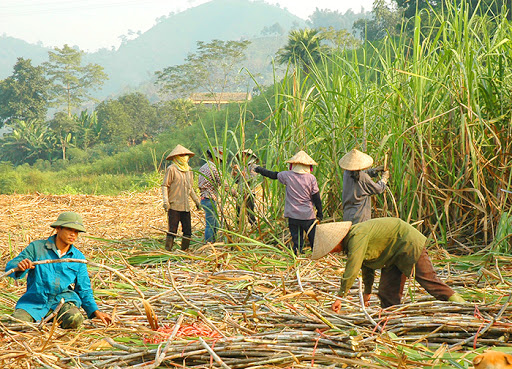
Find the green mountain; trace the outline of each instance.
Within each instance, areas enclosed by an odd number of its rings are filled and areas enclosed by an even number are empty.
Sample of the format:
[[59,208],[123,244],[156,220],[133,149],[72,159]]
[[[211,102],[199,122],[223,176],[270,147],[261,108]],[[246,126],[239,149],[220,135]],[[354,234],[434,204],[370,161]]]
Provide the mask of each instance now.
[[[181,64],[189,53],[195,51],[197,41],[209,42],[214,39],[229,40],[247,39],[253,41],[248,51],[247,69],[253,74],[259,75],[260,83],[270,84],[272,76],[271,61],[277,50],[286,42],[288,31],[293,28],[306,27],[306,21],[277,6],[265,3],[261,0],[252,1],[246,0],[214,0],[182,12],[159,18],[158,23],[135,39],[126,41],[116,50],[102,49],[94,53],[86,54],[84,60],[88,63],[96,63],[104,67],[109,77],[102,89],[95,94],[97,98],[102,99],[132,90],[141,90],[150,95],[156,93],[152,83],[154,72],[169,66]],[[31,58],[35,65],[47,60],[48,49],[38,45],[34,45],[9,37],[0,37],[0,80],[12,74],[12,69],[17,57]],[[269,30],[278,30],[272,34]]]
[[[260,34],[263,28],[278,23],[286,32],[294,26],[301,27],[305,25],[305,21],[278,7],[267,4],[261,1],[251,2],[247,0],[215,0],[162,19],[152,28],[135,39],[124,43],[114,52],[104,50],[90,55],[86,60],[103,65],[110,79],[105,85],[103,91],[105,95],[116,93],[121,88],[128,86],[135,87],[153,77],[155,71],[171,65],[181,64],[189,52],[194,51],[198,40],[206,42],[214,39],[229,40],[251,39],[256,37],[261,38]],[[271,49],[265,47],[260,50],[263,54],[273,54],[285,42],[284,38],[277,46],[275,42],[276,37],[268,36],[268,43]],[[268,60],[269,55],[261,55],[260,57]]]
[[31,58],[34,65],[40,64],[48,59],[48,52],[50,49],[43,47],[42,44],[35,45],[19,39],[3,35],[0,38],[0,79],[3,79],[12,74],[14,66],[18,57]]

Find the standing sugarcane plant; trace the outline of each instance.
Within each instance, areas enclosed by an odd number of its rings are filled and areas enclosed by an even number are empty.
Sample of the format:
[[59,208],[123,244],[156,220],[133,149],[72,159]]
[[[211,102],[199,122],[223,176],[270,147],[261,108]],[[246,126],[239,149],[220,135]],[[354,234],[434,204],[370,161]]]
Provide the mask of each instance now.
[[[275,82],[274,107],[266,123],[269,138],[258,149],[268,168],[275,170],[284,170],[283,161],[302,148],[320,164],[315,170],[328,217],[341,219],[341,172],[336,162],[345,152],[355,147],[366,151],[381,163],[388,152],[388,165],[391,172],[390,191],[385,199],[378,199],[373,216],[398,216],[410,222],[423,222],[419,226],[423,232],[436,234],[438,243],[458,249],[459,244],[488,244],[493,237],[497,223],[503,211],[510,208],[510,195],[499,191],[511,187],[511,119],[512,29],[504,14],[493,19],[472,14],[465,2],[447,3],[441,12],[424,10],[402,27],[403,31],[397,36],[389,36],[375,43],[366,42],[360,49],[340,51],[325,55],[305,73],[299,68],[289,68],[283,79]],[[272,182],[269,189],[273,194],[266,206],[277,214],[282,204],[274,201],[283,196],[283,188]],[[413,28],[413,34],[405,30]]]

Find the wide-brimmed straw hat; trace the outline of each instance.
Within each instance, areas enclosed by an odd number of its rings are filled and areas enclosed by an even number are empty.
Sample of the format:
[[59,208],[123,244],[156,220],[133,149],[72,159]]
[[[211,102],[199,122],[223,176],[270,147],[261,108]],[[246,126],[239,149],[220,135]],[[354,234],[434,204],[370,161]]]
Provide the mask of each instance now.
[[243,155],[249,156],[253,156],[253,157],[257,158],[257,155],[249,148],[250,149],[245,149],[240,152]]
[[55,222],[50,225],[52,228],[61,227],[70,228],[76,230],[80,232],[86,232],[83,222],[82,218],[79,214],[75,212],[70,211],[68,212],[64,212],[60,214]]
[[175,156],[183,155],[187,155],[191,157],[195,155],[194,153],[183,146],[179,144],[171,151],[171,152],[166,158],[166,160],[170,160]]
[[286,163],[294,164],[313,165],[318,165],[307,153],[302,150],[286,161]]
[[340,167],[346,170],[354,171],[363,170],[371,167],[373,163],[373,158],[370,156],[356,149],[353,149],[342,157],[339,161]]
[[316,226],[313,251],[310,259],[318,259],[328,254],[342,241],[349,231],[352,224],[352,222],[348,221],[344,221],[342,222],[334,222],[330,223],[320,224]]

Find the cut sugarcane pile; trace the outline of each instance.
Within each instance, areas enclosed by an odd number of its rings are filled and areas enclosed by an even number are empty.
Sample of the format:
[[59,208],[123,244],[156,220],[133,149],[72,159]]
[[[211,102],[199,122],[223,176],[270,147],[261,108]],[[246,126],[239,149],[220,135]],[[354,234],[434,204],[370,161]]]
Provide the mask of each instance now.
[[[41,325],[9,321],[4,314],[0,328],[0,363],[3,368],[49,367],[54,368],[196,367],[263,368],[355,367],[368,368],[410,368],[457,364],[467,368],[474,351],[493,346],[509,347],[509,333],[512,329],[512,309],[508,299],[509,281],[512,277],[506,260],[488,259],[478,256],[471,260],[461,257],[435,264],[442,277],[468,300],[467,305],[435,301],[415,284],[406,285],[405,304],[385,311],[380,309],[375,295],[365,312],[359,304],[358,287],[354,286],[348,298],[343,300],[342,314],[335,314],[329,309],[338,288],[344,261],[332,256],[317,261],[301,258],[294,260],[286,250],[259,239],[231,235],[233,244],[193,245],[191,253],[162,251],[162,235],[154,228],[165,228],[165,221],[158,206],[158,193],[118,197],[30,196],[20,206],[31,201],[42,210],[35,227],[48,232],[46,228],[57,215],[43,210],[55,207],[65,211],[63,203],[69,201],[77,206],[73,209],[92,221],[90,234],[94,239],[82,238],[79,246],[90,260],[117,270],[124,278],[102,267],[88,266],[99,308],[113,316],[114,324],[109,328],[89,319],[80,331],[65,331],[48,323]],[[14,255],[26,245],[16,230],[16,224],[28,224],[30,215],[22,212],[11,202],[8,208],[3,207],[2,221]],[[24,284],[3,278],[0,282],[1,313],[10,314],[18,298],[24,291]],[[122,219],[113,215],[127,205],[140,207]],[[10,257],[10,250],[4,247],[2,257],[3,265]],[[99,222],[102,216],[111,220],[109,224]],[[438,253],[432,250],[433,259],[439,258]],[[137,286],[137,292],[127,280]]]

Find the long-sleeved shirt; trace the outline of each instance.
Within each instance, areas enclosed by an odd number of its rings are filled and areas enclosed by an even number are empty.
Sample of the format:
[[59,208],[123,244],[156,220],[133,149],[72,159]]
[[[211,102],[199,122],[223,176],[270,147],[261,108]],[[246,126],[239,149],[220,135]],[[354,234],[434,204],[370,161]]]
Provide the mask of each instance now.
[[[23,272],[14,272],[9,275],[17,280],[27,275],[27,290],[16,303],[16,308],[25,310],[37,321],[41,319],[51,310],[55,309],[63,297],[66,302],[72,302],[78,307],[83,307],[88,317],[92,318],[98,307],[94,299],[86,264],[73,262],[56,263],[36,265],[34,269],[29,269]],[[16,268],[19,262],[24,259],[35,261],[60,259],[53,235],[46,240],[37,240],[32,242],[16,257],[7,263],[5,271]],[[77,249],[72,244],[67,252],[61,258],[85,259],[85,256]]]
[[211,161],[207,161],[199,170],[198,182],[198,186],[200,191],[201,198],[208,198],[217,201],[218,193],[217,189],[221,184],[221,179],[218,171],[215,164]]
[[360,270],[362,269],[365,289],[363,293],[370,294],[373,283],[375,270],[394,265],[406,276],[410,275],[425,246],[426,237],[411,225],[398,218],[388,218],[372,219],[352,226],[342,242],[343,251],[347,256],[345,271],[341,280],[339,295],[344,297],[353,284]]
[[343,221],[350,221],[354,224],[366,221],[371,219],[371,195],[383,193],[386,188],[386,184],[381,180],[375,183],[365,171],[360,171],[359,175],[359,179],[357,182],[351,175],[351,171],[345,170],[343,178],[343,189],[342,193],[343,211]]
[[200,202],[193,188],[193,175],[192,171],[183,172],[179,170],[175,164],[170,164],[167,169],[162,186],[167,192],[167,200],[164,194],[164,201],[168,201],[170,205],[170,209],[177,211],[183,211],[190,212],[190,207],[189,196],[193,199],[194,203],[199,206]]
[[269,178],[277,180],[286,186],[286,191],[284,213],[284,217],[301,220],[306,220],[315,219],[314,205],[316,207],[318,216],[323,217],[322,208],[317,181],[315,176],[309,173],[297,173],[291,170],[278,172],[271,171],[259,166],[254,170],[262,175]]

